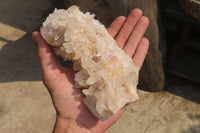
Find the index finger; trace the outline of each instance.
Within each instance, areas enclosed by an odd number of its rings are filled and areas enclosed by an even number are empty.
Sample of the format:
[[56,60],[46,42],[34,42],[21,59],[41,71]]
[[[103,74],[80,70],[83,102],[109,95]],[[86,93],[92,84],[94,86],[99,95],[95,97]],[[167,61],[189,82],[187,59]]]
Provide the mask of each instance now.
[[52,49],[45,41],[42,37],[40,33],[38,32],[33,32],[32,35],[33,38],[37,44],[38,48],[38,56],[40,60],[40,62],[43,72],[44,75],[47,76],[50,74],[60,71],[58,62]]

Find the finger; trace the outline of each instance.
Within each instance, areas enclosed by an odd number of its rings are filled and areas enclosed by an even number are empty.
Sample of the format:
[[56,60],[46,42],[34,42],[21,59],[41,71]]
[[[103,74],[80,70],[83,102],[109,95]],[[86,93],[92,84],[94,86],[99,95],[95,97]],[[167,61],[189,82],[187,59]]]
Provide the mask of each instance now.
[[135,52],[133,56],[133,63],[137,66],[141,68],[141,67],[143,63],[149,47],[149,40],[145,38],[142,38],[138,45],[138,47],[137,47]]
[[149,23],[149,19],[146,17],[144,16],[140,18],[132,32],[127,42],[124,47],[124,49],[125,53],[131,56],[132,57],[138,44],[143,36],[147,28]]
[[135,26],[135,25],[142,15],[142,11],[139,9],[134,9],[130,14],[124,23],[120,31],[116,37],[115,39],[120,48],[124,48],[123,47],[129,37],[131,33],[131,32]]
[[58,71],[59,70],[59,66],[56,58],[51,47],[48,45],[42,37],[40,33],[38,32],[33,32],[32,35],[33,38],[37,44],[38,48],[38,56],[40,60],[41,65],[43,72],[43,74],[47,76],[49,74],[51,74]]
[[114,38],[117,34],[121,28],[126,18],[124,16],[120,16],[116,18],[107,29],[111,36]]

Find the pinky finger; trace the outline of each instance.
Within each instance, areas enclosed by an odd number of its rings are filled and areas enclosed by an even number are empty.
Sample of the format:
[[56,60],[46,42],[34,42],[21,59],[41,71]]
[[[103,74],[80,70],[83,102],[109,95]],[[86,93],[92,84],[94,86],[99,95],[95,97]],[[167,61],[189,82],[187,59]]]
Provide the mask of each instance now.
[[137,66],[141,68],[142,65],[146,56],[149,46],[149,40],[145,38],[142,38],[139,43],[134,54],[132,58],[133,58],[133,63]]

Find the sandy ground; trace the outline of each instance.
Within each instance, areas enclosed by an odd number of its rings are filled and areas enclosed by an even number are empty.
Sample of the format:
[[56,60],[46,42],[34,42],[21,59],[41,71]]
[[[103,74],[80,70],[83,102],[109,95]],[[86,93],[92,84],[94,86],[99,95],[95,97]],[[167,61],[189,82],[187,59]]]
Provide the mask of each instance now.
[[[49,0],[8,0],[4,1],[0,1],[0,133],[49,133],[52,131],[55,120],[55,112],[49,95],[42,83],[41,71],[36,53],[36,47],[31,38],[31,32],[39,29],[40,26],[45,17],[51,9],[51,6]],[[138,101],[128,106],[119,121],[118,121],[104,133],[200,133],[200,87],[197,85],[192,85],[185,83],[187,81],[181,81],[175,79],[175,81],[170,82],[167,88],[167,91],[153,93],[140,90],[138,91],[140,98]]]

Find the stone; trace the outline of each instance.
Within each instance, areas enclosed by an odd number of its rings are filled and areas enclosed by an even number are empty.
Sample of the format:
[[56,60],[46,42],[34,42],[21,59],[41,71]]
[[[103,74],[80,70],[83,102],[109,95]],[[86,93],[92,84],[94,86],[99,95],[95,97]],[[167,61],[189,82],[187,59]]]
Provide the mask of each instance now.
[[118,46],[112,36],[108,32],[104,26],[99,21],[94,19],[94,15],[87,12],[85,14],[80,11],[77,6],[71,6],[68,10],[60,9],[61,10],[56,10],[51,14],[47,18],[40,30],[43,37],[49,44],[53,46],[57,54],[62,56],[66,60],[72,60],[74,63],[74,67],[73,67],[76,72],[75,77],[75,88],[83,88],[83,93],[86,96],[83,100],[85,104],[91,111],[96,117],[102,120],[106,120],[116,113],[127,104],[132,102],[138,99],[138,96],[136,92],[138,80],[139,67],[135,66],[130,56],[126,55],[124,51],[120,48]]
[[79,6],[82,11],[88,11],[92,13],[96,14],[96,18],[106,26],[110,26],[108,25],[118,16],[122,15],[126,16],[130,13],[132,9],[137,8],[139,8],[143,10],[143,14],[149,18],[150,22],[149,27],[146,32],[145,37],[149,39],[150,43],[149,51],[148,52],[144,63],[142,68],[141,68],[139,80],[139,88],[146,90],[155,91],[156,91],[164,89],[165,79],[163,67],[165,54],[164,49],[163,43],[159,40],[159,33],[157,21],[157,1],[155,0],[83,0],[64,0],[66,7],[68,7],[72,5],[76,5]]

